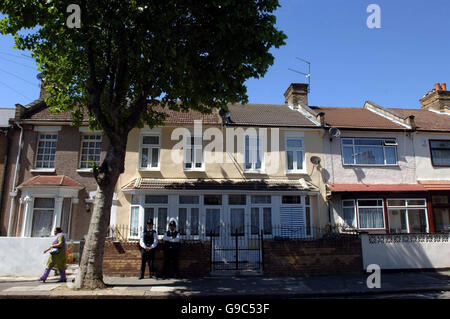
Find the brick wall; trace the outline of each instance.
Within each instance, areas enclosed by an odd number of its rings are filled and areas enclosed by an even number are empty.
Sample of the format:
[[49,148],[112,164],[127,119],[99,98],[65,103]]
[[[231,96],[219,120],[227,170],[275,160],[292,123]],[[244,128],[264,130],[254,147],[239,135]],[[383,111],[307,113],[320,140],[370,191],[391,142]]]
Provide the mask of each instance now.
[[351,239],[347,239],[307,241],[288,240],[290,241],[264,240],[263,247],[264,274],[269,275],[320,275],[350,273],[362,272],[362,259],[361,242],[359,238]]
[[[103,271],[104,275],[111,276],[136,277],[140,275],[141,254],[138,242],[113,242],[109,241],[105,243],[103,263]],[[185,277],[199,277],[209,275],[210,271],[210,242],[187,241],[180,244],[179,266],[180,276]],[[157,274],[161,274],[163,263],[163,246],[161,242],[156,248],[155,257],[155,267]],[[146,266],[146,271],[145,276],[148,276],[148,266]]]

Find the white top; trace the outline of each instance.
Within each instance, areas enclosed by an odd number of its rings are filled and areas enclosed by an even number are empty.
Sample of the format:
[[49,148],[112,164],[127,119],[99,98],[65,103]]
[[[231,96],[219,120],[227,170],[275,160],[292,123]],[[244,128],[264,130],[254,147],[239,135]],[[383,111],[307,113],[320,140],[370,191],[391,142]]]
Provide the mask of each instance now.
[[176,237],[174,238],[171,236],[167,236],[167,232],[165,232],[164,235],[163,240],[166,241],[172,242],[176,243],[180,241],[180,233],[178,232]]
[[[158,242],[158,236],[154,230],[152,229],[147,228],[148,232],[149,230],[153,230],[154,232],[154,239],[153,244],[148,248],[153,249],[157,246]],[[144,231],[143,231],[140,237],[140,245],[143,249],[147,248],[147,247],[144,242]]]

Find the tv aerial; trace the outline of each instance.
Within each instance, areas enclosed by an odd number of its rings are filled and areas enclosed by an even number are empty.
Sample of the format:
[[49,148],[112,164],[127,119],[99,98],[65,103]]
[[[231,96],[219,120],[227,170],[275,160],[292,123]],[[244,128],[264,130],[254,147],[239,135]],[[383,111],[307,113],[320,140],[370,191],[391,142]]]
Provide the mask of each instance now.
[[310,92],[310,88],[311,70],[311,62],[301,58],[297,57],[296,58],[296,59],[302,62],[307,64],[308,66],[308,73],[306,73],[296,70],[289,68],[287,69],[293,72],[301,74],[305,76],[308,80],[308,93]]

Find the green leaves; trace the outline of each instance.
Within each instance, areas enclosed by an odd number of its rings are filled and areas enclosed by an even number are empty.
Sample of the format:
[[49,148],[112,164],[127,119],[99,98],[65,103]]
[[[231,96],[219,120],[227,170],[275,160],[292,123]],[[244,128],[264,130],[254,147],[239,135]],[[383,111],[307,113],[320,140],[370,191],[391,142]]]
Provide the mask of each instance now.
[[[31,50],[43,73],[46,88],[50,95],[46,100],[55,112],[72,110],[74,123],[80,125],[84,114],[89,114],[91,125],[101,127],[106,133],[125,132],[136,126],[161,124],[165,116],[155,111],[156,99],[174,109],[186,110],[191,109],[207,112],[216,107],[226,107],[227,103],[248,102],[244,83],[248,78],[263,76],[274,60],[268,49],[283,45],[286,37],[283,32],[276,29],[274,11],[279,5],[277,0],[217,0],[213,1],[179,0],[93,0],[81,2],[81,29],[69,28],[65,24],[68,16],[66,9],[74,0],[49,1],[29,0],[5,0],[0,5],[0,11],[8,16],[0,22],[0,32],[14,34],[18,48]],[[82,107],[87,108],[87,112],[80,111]]]

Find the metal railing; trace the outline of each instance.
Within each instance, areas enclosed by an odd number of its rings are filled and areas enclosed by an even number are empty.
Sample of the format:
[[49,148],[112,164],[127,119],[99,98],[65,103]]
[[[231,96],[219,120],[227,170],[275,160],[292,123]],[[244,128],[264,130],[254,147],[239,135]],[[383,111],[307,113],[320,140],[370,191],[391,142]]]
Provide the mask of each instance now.
[[[180,232],[180,237],[182,241],[196,240],[205,241],[210,241],[212,237],[225,239],[234,237],[245,238],[250,238],[260,236],[264,239],[285,240],[328,240],[354,238],[358,235],[358,231],[353,229],[349,229],[341,225],[329,225],[322,227],[298,227],[286,225],[272,225],[261,228],[250,225],[246,225],[235,227],[228,225],[220,225],[212,228],[203,226],[194,228],[184,227],[176,230]],[[128,225],[113,225],[108,228],[108,233],[107,240],[126,242],[134,241],[138,241],[144,229],[143,227],[131,227]],[[161,238],[163,233],[155,229]]]

